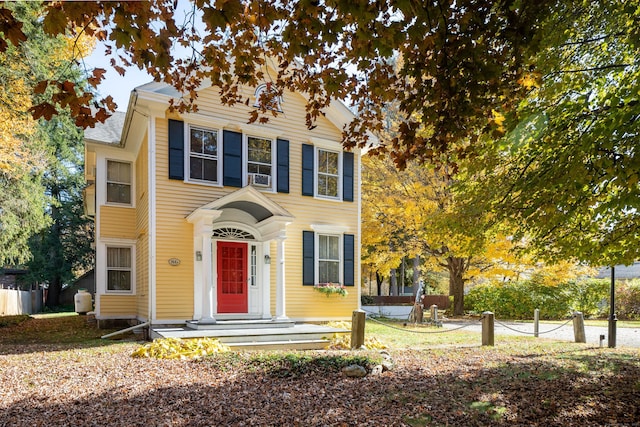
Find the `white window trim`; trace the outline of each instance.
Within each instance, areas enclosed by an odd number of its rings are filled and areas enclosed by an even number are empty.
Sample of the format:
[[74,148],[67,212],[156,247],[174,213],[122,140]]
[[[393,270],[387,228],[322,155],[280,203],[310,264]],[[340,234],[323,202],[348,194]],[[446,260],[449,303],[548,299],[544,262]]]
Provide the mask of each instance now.
[[[331,149],[321,145],[321,146],[314,145],[314,196],[319,199],[337,201],[342,201],[343,173],[343,154],[342,150]],[[337,196],[330,196],[319,194],[318,187],[318,177],[320,172],[318,167],[319,153],[322,149],[322,151],[337,153],[338,155],[338,171]]]
[[[184,168],[185,174],[184,182],[189,183],[217,187],[222,187],[223,149],[223,132],[222,128],[213,127],[199,124],[200,123],[185,123],[184,146]],[[216,182],[191,178],[190,160],[191,158],[191,128],[212,132],[216,132],[217,138],[217,171]]]
[[[266,82],[256,87],[254,94],[254,102],[253,107],[260,107],[259,99],[262,93],[266,91],[268,86]],[[279,96],[274,99],[277,105],[276,112],[282,112],[282,105],[284,102],[283,97]],[[267,109],[272,110],[268,106]]]
[[[127,160],[120,159],[107,157],[106,159],[105,157],[104,168],[105,173],[104,178],[104,197],[105,205],[113,206],[128,207],[134,207],[135,205],[136,194],[135,191],[135,174],[134,162]],[[130,168],[131,179],[130,186],[130,203],[125,203],[110,201],[108,201],[108,186],[109,182],[108,177],[108,166],[109,162],[115,162],[129,164]]]
[[343,234],[334,232],[317,232],[316,230],[314,237],[314,283],[321,283],[319,278],[320,272],[319,263],[320,265],[320,236],[327,236],[338,237],[339,263],[338,269],[339,275],[339,282],[337,283],[343,284],[344,280],[344,265]]
[[[128,240],[109,240],[102,243],[103,255],[103,271],[104,276],[103,293],[111,295],[136,295],[136,244]],[[131,290],[126,291],[122,290],[108,290],[108,261],[107,256],[108,248],[131,248]]]
[[258,189],[267,192],[275,192],[276,184],[276,172],[277,168],[276,159],[276,138],[272,137],[272,134],[268,133],[264,134],[260,133],[242,133],[243,141],[243,186],[249,185],[249,179],[248,166],[249,162],[248,155],[248,140],[250,137],[269,140],[271,141],[271,183],[270,187],[255,187]]

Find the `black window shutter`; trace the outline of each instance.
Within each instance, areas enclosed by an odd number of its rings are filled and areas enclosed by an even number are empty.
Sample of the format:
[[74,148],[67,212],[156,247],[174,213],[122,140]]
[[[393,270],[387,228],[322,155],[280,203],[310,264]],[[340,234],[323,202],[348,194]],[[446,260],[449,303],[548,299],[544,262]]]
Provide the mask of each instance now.
[[343,154],[343,201],[354,201],[354,156],[353,152],[346,152],[346,150]]
[[277,139],[277,192],[285,193],[289,193],[289,140]]
[[184,122],[170,119],[168,123],[169,151],[168,155],[169,159],[169,179],[184,180]]
[[234,131],[224,130],[223,134],[223,186],[242,187],[242,134]]
[[314,145],[302,144],[302,195],[309,196],[314,196]]
[[314,285],[315,277],[315,263],[314,250],[315,246],[314,239],[314,232],[310,231],[303,231],[303,274],[303,285]]
[[343,234],[344,258],[344,264],[343,262],[344,270],[343,274],[344,282],[344,286],[355,286],[355,279],[354,275],[355,271],[355,248],[354,241],[355,243],[354,235],[350,234]]

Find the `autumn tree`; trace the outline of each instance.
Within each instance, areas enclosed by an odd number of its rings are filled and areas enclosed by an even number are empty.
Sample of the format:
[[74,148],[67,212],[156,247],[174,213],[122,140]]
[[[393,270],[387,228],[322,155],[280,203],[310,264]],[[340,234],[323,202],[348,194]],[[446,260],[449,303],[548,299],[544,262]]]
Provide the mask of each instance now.
[[47,220],[45,213],[46,200],[41,185],[41,177],[45,164],[46,152],[38,146],[36,137],[37,123],[28,111],[32,104],[31,91],[34,83],[32,77],[26,44],[22,44],[17,47],[8,45],[0,55],[0,138],[2,142],[0,146],[0,265],[16,265],[28,260],[28,240],[31,235],[46,226]]
[[463,313],[464,287],[470,267],[484,259],[484,245],[491,231],[487,228],[486,216],[479,212],[467,215],[469,209],[459,209],[460,203],[453,192],[451,178],[442,170],[411,162],[400,172],[389,157],[370,156],[363,159],[362,245],[363,249],[363,262],[385,273],[398,266],[403,256],[413,257],[420,256],[434,269],[445,269],[449,275],[449,292],[454,298],[454,312],[458,315]]
[[[7,51],[13,53],[12,61],[21,65],[23,77],[14,72],[7,80],[10,88],[24,88],[24,97],[17,100],[24,102],[23,119],[28,135],[13,127],[8,137],[16,141],[17,147],[28,147],[37,155],[23,160],[24,154],[19,153],[7,162],[8,170],[23,170],[21,178],[10,183],[4,196],[8,198],[27,185],[29,193],[14,198],[13,204],[26,207],[29,200],[37,200],[25,209],[16,213],[19,223],[1,222],[7,230],[17,230],[21,239],[11,241],[19,257],[4,259],[27,264],[29,271],[28,280],[48,284],[46,306],[53,307],[59,304],[58,298],[63,284],[73,279],[75,273],[82,271],[90,263],[92,251],[89,246],[92,239],[90,222],[83,217],[82,189],[84,185],[82,130],[75,125],[68,111],[64,111],[47,121],[43,119],[34,122],[26,111],[31,104],[51,98],[52,92],[46,90],[41,93],[34,93],[39,81],[63,75],[78,87],[84,85],[82,72],[70,62],[78,49],[90,49],[92,45],[63,35],[53,38],[45,35],[42,29],[40,4],[23,2],[8,5],[21,20],[24,32],[29,35],[29,39],[16,48],[10,47]],[[40,226],[31,228],[20,226],[37,220]],[[8,203],[2,207],[13,205]]]
[[[535,2],[476,0],[397,3],[384,1],[356,3],[340,0],[311,2],[306,0],[268,1],[231,0],[213,3],[197,0],[192,3],[183,22],[176,22],[176,1],[157,0],[148,2],[52,2],[47,4],[42,23],[47,34],[83,33],[104,41],[114,68],[124,74],[128,65],[146,69],[156,80],[171,83],[184,95],[174,103],[180,109],[196,108],[197,90],[206,79],[219,88],[223,102],[230,105],[247,101],[240,96],[239,86],[270,81],[275,97],[287,89],[307,93],[307,124],[311,127],[332,99],[348,100],[361,114],[345,129],[344,142],[347,147],[367,145],[369,132],[381,129],[385,104],[398,101],[406,120],[398,135],[386,148],[400,166],[410,157],[436,161],[442,153],[452,150],[463,156],[467,145],[478,137],[476,130],[487,126],[493,107],[505,104],[505,97],[515,103],[524,93],[517,80],[529,73],[529,59],[535,52],[540,21],[546,17],[556,2],[545,0]],[[91,110],[93,100],[88,92],[72,90],[66,82],[49,79],[46,84],[56,89],[52,101],[33,106],[34,115],[49,117],[59,108],[70,107],[79,124],[88,125],[104,118],[113,106],[107,98],[94,115]],[[26,38],[19,21],[8,9],[1,9],[4,45],[19,43]],[[267,120],[271,112],[264,107],[251,116],[250,120]],[[406,59],[400,70],[393,67],[388,60],[399,54]],[[188,48],[188,55],[175,58],[172,48],[177,45]],[[419,132],[422,123],[430,123],[436,130],[427,136]],[[97,85],[103,77],[103,70],[94,70],[90,83]],[[273,76],[265,72],[267,63],[278,71]]]
[[[396,101],[404,120],[390,143],[374,148],[388,153],[401,168],[411,159],[446,165],[455,173],[462,159],[475,159],[493,188],[478,201],[491,200],[485,209],[511,219],[522,235],[529,234],[534,244],[551,258],[574,254],[581,258],[608,263],[631,260],[639,256],[637,147],[639,19],[638,4],[634,1],[571,2],[561,1],[477,0],[410,2],[309,1],[305,0],[193,2],[183,22],[176,22],[174,0],[156,0],[148,2],[48,2],[42,21],[47,34],[87,34],[106,43],[113,67],[124,74],[128,65],[145,69],[157,80],[173,84],[183,96],[172,103],[178,109],[197,109],[197,90],[205,79],[218,89],[225,105],[249,101],[240,95],[239,86],[270,82],[272,89],[267,96],[278,96],[287,89],[307,94],[306,119],[310,128],[332,98],[350,102],[360,115],[344,129],[343,142],[346,147],[367,146],[369,132],[379,133],[384,127],[384,107]],[[80,125],[89,126],[115,108],[108,97],[92,112],[94,96],[63,79],[48,79],[38,88],[53,90],[52,100],[32,105],[32,114],[48,118],[67,107]],[[0,51],[27,39],[19,19],[5,6],[0,9]],[[266,121],[272,112],[265,103],[248,120]],[[96,85],[103,79],[103,70],[93,70],[89,83]],[[173,46],[187,47],[188,55],[175,58]],[[405,59],[398,69],[389,60],[399,54]],[[269,75],[266,64],[278,71]]]
[[560,4],[541,29],[549,36],[542,39],[540,50],[534,61],[537,65],[534,78],[526,83],[530,89],[529,95],[514,111],[497,111],[503,118],[503,132],[496,132],[493,139],[484,140],[472,173],[483,178],[479,184],[468,182],[466,188],[478,204],[508,220],[517,231],[514,238],[527,238],[538,254],[552,261],[574,256],[595,265],[608,265],[634,262],[640,255],[640,71],[640,5],[636,2],[604,1]]

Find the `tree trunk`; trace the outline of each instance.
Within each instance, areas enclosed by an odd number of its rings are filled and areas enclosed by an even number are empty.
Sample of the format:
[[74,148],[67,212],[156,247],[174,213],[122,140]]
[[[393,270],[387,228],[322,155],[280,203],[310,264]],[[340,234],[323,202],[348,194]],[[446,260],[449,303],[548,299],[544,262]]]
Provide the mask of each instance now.
[[46,307],[52,309],[59,306],[60,296],[62,288],[62,284],[58,277],[55,277],[54,280],[50,281],[48,286],[47,295],[45,303]]
[[376,278],[377,290],[377,294],[378,296],[382,296],[382,287],[384,279],[384,278],[380,273],[376,271]]
[[453,315],[458,316],[464,314],[464,274],[465,274],[469,264],[467,258],[453,257],[447,257],[447,268],[449,272],[449,295],[453,297],[454,300]]
[[405,268],[405,257],[402,257],[402,259],[400,269],[400,275],[399,294],[404,294],[405,292],[405,273],[406,275]]
[[413,294],[414,298],[416,297],[416,293],[418,292],[420,277],[420,259],[419,255],[416,255],[413,259],[413,273],[412,278]]
[[398,294],[397,273],[396,269],[392,269],[390,273],[390,278],[389,295],[392,296],[397,296]]
[[[51,208],[51,213],[52,223],[50,229],[49,236],[47,236],[48,244],[48,267],[50,271],[48,279],[48,286],[47,297],[45,303],[46,307],[52,308],[60,306],[60,296],[62,289],[62,279],[60,274],[60,270],[64,262],[64,257],[62,245],[60,238],[61,233],[60,212],[58,206],[54,205]],[[51,192],[54,199],[59,201],[59,192],[54,188]]]

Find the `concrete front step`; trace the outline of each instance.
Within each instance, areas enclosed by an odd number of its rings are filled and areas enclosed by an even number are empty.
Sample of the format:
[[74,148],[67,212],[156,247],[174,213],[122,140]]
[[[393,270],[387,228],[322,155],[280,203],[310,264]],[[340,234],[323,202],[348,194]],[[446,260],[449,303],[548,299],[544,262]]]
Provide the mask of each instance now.
[[242,329],[280,328],[289,328],[294,326],[295,322],[288,320],[257,319],[259,320],[219,320],[214,323],[205,323],[197,321],[187,321],[186,326],[189,328],[197,330],[219,330]]
[[325,348],[331,338],[336,334],[348,333],[348,330],[310,324],[296,324],[287,328],[282,327],[249,329],[245,328],[231,329],[208,329],[198,330],[186,327],[162,328],[157,326],[151,329],[151,338],[180,338],[184,339],[199,338],[214,338],[231,347],[241,349],[259,348],[266,349],[270,348],[289,349],[312,349]]

